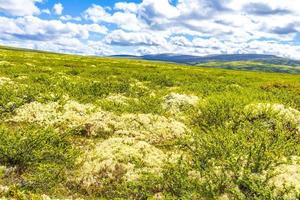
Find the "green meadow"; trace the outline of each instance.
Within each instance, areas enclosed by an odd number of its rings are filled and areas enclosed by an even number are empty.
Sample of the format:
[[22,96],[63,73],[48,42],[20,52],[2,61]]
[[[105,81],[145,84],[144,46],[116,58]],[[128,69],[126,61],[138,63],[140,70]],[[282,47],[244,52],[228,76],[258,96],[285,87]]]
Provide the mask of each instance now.
[[300,66],[293,66],[286,64],[267,63],[259,61],[233,61],[229,62],[212,62],[196,64],[196,65],[201,67],[218,68],[226,69],[239,70],[257,71],[272,72],[286,73],[295,74],[300,74]]
[[4,199],[142,199],[164,200],[168,199],[300,199],[300,75],[277,73],[255,72],[185,66],[160,62],[153,62],[130,59],[87,57],[21,50],[1,47],[0,53],[0,196]]

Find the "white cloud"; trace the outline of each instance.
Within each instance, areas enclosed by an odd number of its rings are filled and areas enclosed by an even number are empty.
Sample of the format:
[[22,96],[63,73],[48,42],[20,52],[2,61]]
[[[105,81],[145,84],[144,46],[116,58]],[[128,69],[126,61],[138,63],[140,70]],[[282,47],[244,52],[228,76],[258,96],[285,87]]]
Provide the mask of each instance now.
[[162,49],[156,47],[150,46],[144,46],[137,48],[137,49],[135,53],[139,55],[146,55],[155,54],[164,53],[164,51],[161,51]]
[[48,15],[52,14],[51,13],[49,9],[48,9],[44,9],[40,12]]
[[[271,0],[267,1],[255,0],[178,0],[176,4],[171,4],[169,0],[143,0],[140,4],[129,3],[116,3],[114,7],[114,11],[107,11],[100,6],[93,5],[85,13],[85,18],[97,23],[111,23],[117,25],[119,30],[110,32],[103,40],[112,46],[136,46],[140,47],[132,53],[151,52],[186,53],[200,55],[223,53],[244,53],[249,52],[274,53],[273,47],[284,47],[282,42],[292,42],[297,34],[300,34],[300,24],[297,20],[300,16],[300,5],[297,1],[289,0],[283,2],[282,0]],[[284,44],[290,46],[291,50],[287,53],[282,49],[276,51],[277,55],[295,56],[298,45]],[[266,40],[270,40],[274,42],[260,43]],[[273,48],[265,48],[266,44]],[[255,41],[259,43],[252,43]]]
[[87,44],[91,52],[88,54],[93,55],[114,55],[118,53],[114,51],[111,46],[108,45],[100,41],[88,41],[88,43]]
[[86,20],[90,20],[96,23],[97,22],[109,22],[110,20],[111,15],[108,13],[106,11],[102,6],[96,5],[94,4],[86,10],[83,14],[83,16]]
[[36,15],[40,14],[40,12],[39,8],[35,5],[37,2],[41,2],[43,0],[0,0],[0,14],[1,12],[7,15],[15,16],[19,16]]
[[138,14],[146,23],[147,23],[151,26],[157,26],[161,24],[167,24],[171,22],[171,19],[178,17],[180,13],[179,12],[177,8],[171,5],[170,6],[169,0],[162,0],[158,1],[154,0],[145,0],[139,5]]
[[[291,0],[264,0],[265,1],[259,0],[230,0],[227,5],[231,8],[231,9],[239,11],[244,10],[242,11],[247,11],[247,6],[251,6],[249,7],[254,10],[251,11],[254,11],[252,14],[259,14],[265,15],[278,14],[285,14],[279,11],[287,11],[298,12],[299,14],[300,8],[300,3],[299,1]],[[255,11],[258,11],[257,13]],[[258,12],[260,11],[262,11],[262,12]]]
[[97,24],[85,24],[81,25],[77,24],[77,26],[82,27],[80,28],[85,29],[89,31],[90,32],[102,34],[105,34],[109,31],[108,30],[105,26],[101,26]]
[[300,16],[300,2],[289,0],[284,3],[280,0],[272,0],[264,3],[262,7],[258,6],[252,10],[261,16],[248,14],[244,7],[250,4],[255,5],[262,5],[261,1],[257,0],[212,0],[178,0],[177,5],[172,5],[167,1],[163,1],[162,5],[158,5],[157,1],[153,0],[144,0],[139,6],[138,15],[153,29],[168,29],[171,27],[183,27],[193,31],[214,36],[234,34],[243,30],[250,36],[254,36],[253,39],[259,35],[261,38],[265,32],[265,36],[270,36],[270,33],[273,33],[272,39],[273,38],[286,40],[286,37],[281,37],[275,36],[283,33],[294,32],[299,30],[296,28],[300,26],[295,22]]
[[71,20],[75,21],[79,21],[78,22],[82,20],[81,17],[73,17],[69,15],[64,15],[59,18],[59,19],[63,21],[73,21]]
[[[92,7],[88,8],[83,14],[83,15],[86,20],[90,20],[94,22],[95,23],[99,23],[103,22],[115,24],[117,25],[124,30],[131,31],[139,31],[145,28],[145,25],[137,18],[136,14],[130,12],[124,11],[126,12],[116,12],[112,14],[108,13],[103,7],[96,5],[92,5]],[[127,5],[127,4],[124,5],[119,3],[118,6],[123,5],[120,7]]]
[[79,40],[75,38],[61,39],[57,39],[50,42],[48,41],[12,41],[8,42],[7,40],[1,40],[1,37],[0,39],[0,43],[4,45],[33,49],[50,51],[62,53],[78,54],[91,55],[112,55],[116,53],[111,49],[111,47],[104,44],[100,42],[94,41],[89,41],[86,43],[84,43]]
[[175,45],[176,46],[186,46],[184,47],[192,46],[192,42],[187,39],[186,37],[182,36],[174,36],[176,37],[171,37],[170,40],[171,44]]
[[119,26],[121,29],[129,31],[140,31],[145,30],[146,26],[146,25],[139,20],[135,14],[125,12],[115,12],[110,18],[108,22],[113,23]]
[[61,15],[63,11],[64,8],[62,4],[61,3],[57,3],[53,6],[53,10],[56,15]]
[[[300,35],[300,1],[294,0],[184,0],[171,1],[167,0],[144,0],[140,3],[119,2],[110,8],[93,4],[78,17],[69,15],[62,15],[63,5],[57,3],[53,9],[57,20],[43,20],[35,16],[41,13],[50,14],[46,8],[40,11],[36,5],[40,0],[0,0],[0,12],[10,15],[26,17],[12,18],[0,17],[0,39],[7,41],[24,41],[27,46],[31,42],[37,47],[46,49],[47,44],[53,43],[52,49],[58,49],[70,52],[85,52],[89,54],[98,52],[100,54],[116,52],[137,54],[160,53],[174,53],[200,55],[224,53],[260,53],[275,54],[290,57],[298,57],[299,46],[295,38]],[[111,27],[109,31],[104,25]],[[99,44],[99,48],[92,44]],[[94,33],[99,34],[94,38]],[[98,42],[93,41],[96,37]],[[37,45],[38,41],[42,44]]]
[[11,37],[22,40],[50,41],[55,39],[62,38],[72,38],[89,39],[89,33],[92,32],[100,34],[104,34],[107,32],[107,28],[103,26],[96,24],[78,24],[67,22],[69,23],[64,23],[58,20],[41,20],[40,18],[31,16],[26,16],[28,17],[24,17],[13,19],[4,17],[0,17],[0,35],[3,35]]
[[138,5],[134,3],[120,2],[119,2],[115,4],[114,9],[117,10],[123,10],[121,11],[136,13],[138,9]]
[[[180,13],[180,16],[183,16],[188,19],[196,19],[194,18],[202,19],[206,19],[212,17],[213,15],[228,11],[228,9],[225,3],[225,0],[179,0],[178,3],[177,7]],[[198,11],[201,10],[201,12]]]
[[141,46],[145,45],[150,46],[162,46],[166,45],[166,41],[163,37],[159,37],[159,36],[152,33],[142,32],[126,32],[122,30],[116,30],[106,36],[104,40],[107,44],[122,46]]

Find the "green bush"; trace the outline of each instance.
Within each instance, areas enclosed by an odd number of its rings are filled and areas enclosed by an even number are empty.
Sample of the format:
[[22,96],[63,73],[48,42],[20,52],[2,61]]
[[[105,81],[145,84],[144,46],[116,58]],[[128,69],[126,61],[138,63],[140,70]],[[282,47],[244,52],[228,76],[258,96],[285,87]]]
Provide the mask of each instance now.
[[[23,188],[28,188],[34,190],[47,190],[62,182],[66,177],[66,170],[71,169],[72,168],[76,157],[77,151],[74,150],[66,136],[62,136],[52,129],[48,128],[43,128],[35,126],[23,127],[6,127],[2,125],[0,128],[0,164],[8,167],[12,169],[10,177],[15,177],[21,181],[17,184]],[[6,182],[10,182],[9,177]]]

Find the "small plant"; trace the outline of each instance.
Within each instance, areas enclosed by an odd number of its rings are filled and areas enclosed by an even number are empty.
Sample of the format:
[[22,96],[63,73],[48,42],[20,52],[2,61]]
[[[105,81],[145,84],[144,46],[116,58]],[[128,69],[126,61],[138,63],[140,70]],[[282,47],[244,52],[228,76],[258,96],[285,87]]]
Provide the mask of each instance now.
[[[6,127],[2,125],[0,128],[0,164],[12,168],[10,177],[16,177],[19,181],[19,186],[23,188],[28,188],[36,190],[45,190],[50,187],[53,187],[62,181],[65,177],[67,169],[71,169],[76,157],[76,152],[72,147],[66,136],[62,136],[52,129],[45,129],[35,126],[11,128],[13,127]],[[6,181],[10,183],[9,176]]]

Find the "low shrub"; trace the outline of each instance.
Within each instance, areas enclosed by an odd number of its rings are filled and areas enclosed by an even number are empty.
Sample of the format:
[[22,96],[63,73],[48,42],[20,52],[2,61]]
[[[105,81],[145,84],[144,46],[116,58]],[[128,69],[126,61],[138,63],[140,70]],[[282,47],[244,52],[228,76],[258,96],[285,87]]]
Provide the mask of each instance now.
[[71,169],[75,160],[77,152],[71,145],[67,137],[61,135],[52,129],[47,129],[36,126],[16,127],[8,127],[1,125],[0,128],[0,164],[12,169],[7,172],[6,181],[9,185],[11,182],[18,185],[18,187],[26,189],[27,188],[32,190],[41,191],[49,189],[60,183],[66,176],[66,170]]

